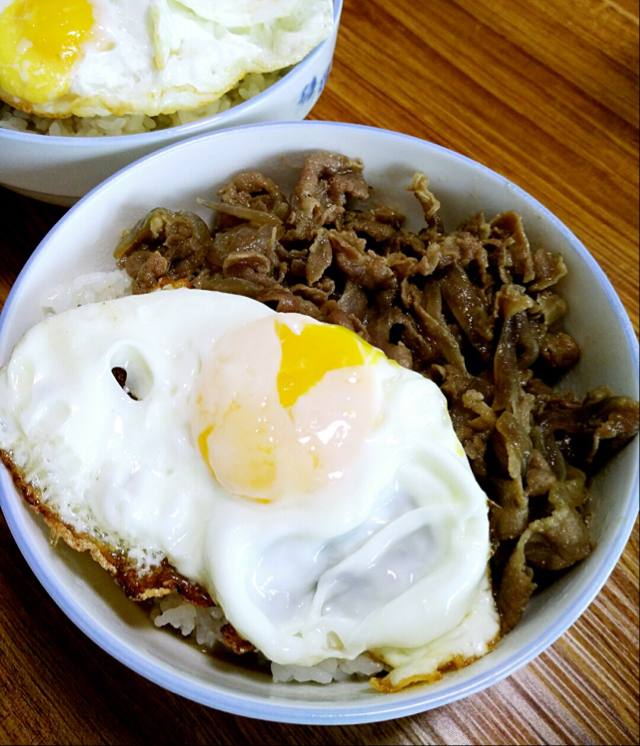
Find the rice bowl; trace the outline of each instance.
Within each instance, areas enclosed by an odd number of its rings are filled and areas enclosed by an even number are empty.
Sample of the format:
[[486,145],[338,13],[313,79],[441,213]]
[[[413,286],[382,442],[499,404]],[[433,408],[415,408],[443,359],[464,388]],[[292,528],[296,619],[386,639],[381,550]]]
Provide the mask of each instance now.
[[[102,271],[109,265],[104,258],[122,226],[131,223],[145,205],[165,203],[192,210],[196,196],[211,194],[230,173],[255,164],[290,175],[291,163],[310,150],[329,146],[361,155],[369,164],[376,190],[388,190],[389,199],[398,199],[396,184],[418,165],[432,174],[435,188],[447,194],[450,221],[481,207],[489,211],[508,205],[523,213],[537,239],[559,245],[575,278],[566,292],[572,295],[571,333],[590,343],[575,382],[581,390],[602,380],[628,395],[636,395],[637,354],[627,320],[605,280],[576,239],[539,205],[512,185],[478,165],[433,145],[389,133],[339,125],[309,123],[248,128],[188,143],[143,161],[106,184],[63,220],[35,254],[16,286],[3,314],[1,345],[3,360],[20,332],[36,321],[39,313],[32,300],[41,297],[68,271],[69,263],[77,264],[76,272]],[[435,686],[379,699],[357,684],[339,684],[331,692],[304,685],[291,690],[230,668],[223,661],[212,667],[185,652],[179,640],[151,638],[147,628],[125,625],[122,620],[139,615],[102,588],[91,571],[80,578],[77,573],[82,563],[66,555],[52,558],[43,531],[35,527],[3,478],[3,508],[15,537],[35,571],[69,616],[113,655],[164,686],[212,706],[241,714],[285,721],[339,723],[373,721],[422,711],[479,690],[516,670],[554,640],[589,603],[614,565],[634,521],[633,489],[638,475],[633,453],[623,453],[596,481],[596,502],[605,509],[596,511],[595,527],[599,546],[593,556],[556,585],[557,593],[539,595],[518,628],[486,658]],[[191,170],[169,188],[157,182],[157,175],[179,162],[189,164]],[[615,369],[602,370],[601,362],[614,345],[621,364]],[[88,227],[100,238],[88,252],[79,237]],[[56,245],[66,245],[64,267],[56,267]],[[597,303],[602,333],[593,328],[593,304]]]
[[[69,136],[60,134],[44,136],[39,132],[28,131],[27,119],[6,106],[0,107],[0,117],[11,122],[11,129],[0,125],[0,160],[2,164],[1,185],[30,197],[55,204],[70,206],[105,179],[134,160],[175,142],[210,131],[265,121],[303,120],[314,106],[328,81],[338,34],[343,0],[335,0],[332,32],[330,36],[305,58],[267,88],[258,93],[265,81],[272,81],[276,73],[249,79],[219,105],[224,108],[234,99],[237,105],[192,121],[193,114],[181,113],[170,126],[159,129],[140,114],[133,124],[135,131],[130,134],[126,128],[128,123],[108,120],[106,124],[122,134],[107,133],[101,137]],[[73,130],[73,125],[59,125],[54,129]],[[85,132],[94,134],[101,129],[90,126]],[[41,127],[55,126],[38,121]]]

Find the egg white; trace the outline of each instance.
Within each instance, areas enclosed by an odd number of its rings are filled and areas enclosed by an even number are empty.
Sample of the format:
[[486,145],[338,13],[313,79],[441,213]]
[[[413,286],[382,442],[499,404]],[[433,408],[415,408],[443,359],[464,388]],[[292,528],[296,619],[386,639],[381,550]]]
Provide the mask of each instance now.
[[[0,373],[0,448],[10,451],[30,482],[39,488],[47,505],[78,530],[101,536],[124,549],[143,569],[166,557],[184,575],[208,588],[238,632],[277,664],[312,666],[327,658],[352,659],[369,650],[393,667],[397,681],[431,673],[455,658],[470,659],[487,653],[500,628],[488,581],[489,535],[486,497],[476,483],[450,421],[444,397],[433,383],[382,358],[363,367],[332,370],[300,400],[314,401],[294,416],[316,418],[342,384],[355,390],[367,379],[359,405],[372,411],[342,474],[308,494],[295,491],[264,503],[221,488],[198,446],[199,387],[218,349],[224,351],[229,378],[241,381],[247,368],[246,353],[234,358],[232,341],[247,329],[268,326],[277,316],[265,306],[249,299],[203,291],[180,289],[92,304],[47,319],[25,335]],[[279,347],[266,345],[254,362],[267,381],[277,372]],[[125,367],[134,400],[115,382],[112,367]],[[250,405],[250,393],[241,382],[236,388],[237,406]],[[283,322],[299,329],[315,321],[289,314]]]
[[212,21],[229,28],[240,28],[258,24],[269,23],[277,19],[292,15],[295,10],[300,4],[300,0],[214,0],[176,0],[179,4],[191,9],[198,17]]

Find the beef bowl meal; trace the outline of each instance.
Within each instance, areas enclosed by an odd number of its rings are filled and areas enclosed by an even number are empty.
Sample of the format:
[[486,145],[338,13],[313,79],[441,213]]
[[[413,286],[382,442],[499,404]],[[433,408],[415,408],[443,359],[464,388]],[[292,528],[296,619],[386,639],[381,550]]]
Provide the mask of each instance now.
[[343,0],[126,0],[0,0],[0,184],[30,196],[69,206],[110,175],[141,156],[197,134],[249,123],[304,119],[321,94],[330,73]]
[[[397,717],[433,708],[489,686],[528,662],[567,629],[592,600],[617,562],[634,522],[638,464],[632,441],[638,434],[637,347],[630,324],[606,278],[574,236],[532,198],[480,164],[431,144],[389,132],[339,124],[289,123],[239,128],[173,146],[118,173],[69,213],[42,243],[16,283],[3,313],[0,334],[0,449],[3,510],[18,544],[41,581],[72,620],[109,653],[161,685],[208,705],[243,715],[303,723],[354,723]],[[169,186],[159,176],[177,174]]]

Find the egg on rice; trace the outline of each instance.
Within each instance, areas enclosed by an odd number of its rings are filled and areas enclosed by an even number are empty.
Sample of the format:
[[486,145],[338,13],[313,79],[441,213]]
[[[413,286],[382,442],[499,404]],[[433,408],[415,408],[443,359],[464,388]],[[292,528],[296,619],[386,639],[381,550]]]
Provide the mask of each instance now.
[[331,0],[127,0],[0,0],[0,99],[25,114],[49,118],[127,116],[133,115],[155,117],[204,108],[236,88],[247,75],[266,75],[298,63],[331,32],[333,8]]

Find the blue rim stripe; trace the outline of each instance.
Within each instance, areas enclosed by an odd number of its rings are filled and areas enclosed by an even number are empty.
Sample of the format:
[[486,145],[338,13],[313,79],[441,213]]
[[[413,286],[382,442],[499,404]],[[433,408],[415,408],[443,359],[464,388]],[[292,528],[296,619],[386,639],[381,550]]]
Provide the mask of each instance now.
[[[637,464],[633,484],[619,529],[591,582],[574,601],[570,610],[498,669],[473,677],[462,687],[448,687],[425,703],[425,689],[417,690],[418,694],[401,702],[388,698],[375,697],[370,704],[356,705],[333,703],[315,704],[280,700],[256,701],[248,695],[208,688],[145,658],[138,651],[126,647],[108,630],[97,630],[91,619],[86,618],[58,589],[49,565],[39,560],[28,543],[16,540],[26,560],[44,587],[61,609],[89,638],[126,666],[170,691],[205,705],[236,715],[288,723],[327,725],[361,724],[408,716],[448,704],[480,691],[504,679],[531,661],[552,644],[573,624],[595,598],[615,567],[633,529],[638,509],[634,499],[639,487],[639,469]],[[54,237],[68,218],[86,202],[97,198],[101,191],[127,177],[128,172],[142,163],[163,157],[165,151],[191,147],[196,142],[207,139],[226,140],[237,130],[252,130],[259,134],[270,128],[303,127],[316,129],[329,128],[375,133],[391,140],[408,140],[424,145],[426,141],[399,133],[351,124],[307,121],[303,122],[265,123],[214,132],[172,145],[148,156],[122,170],[94,189],[66,214],[36,249],[18,277],[0,317],[0,336],[6,318],[16,301],[22,283],[31,265]],[[531,204],[541,216],[558,230],[586,264],[599,283],[622,329],[634,367],[638,371],[639,364],[638,345],[632,325],[620,300],[603,270],[574,234],[537,200],[504,177],[467,157],[436,144],[428,143],[429,147],[463,163],[471,165],[495,179]],[[14,538],[18,535],[17,501],[11,502],[0,488],[0,502]]]

